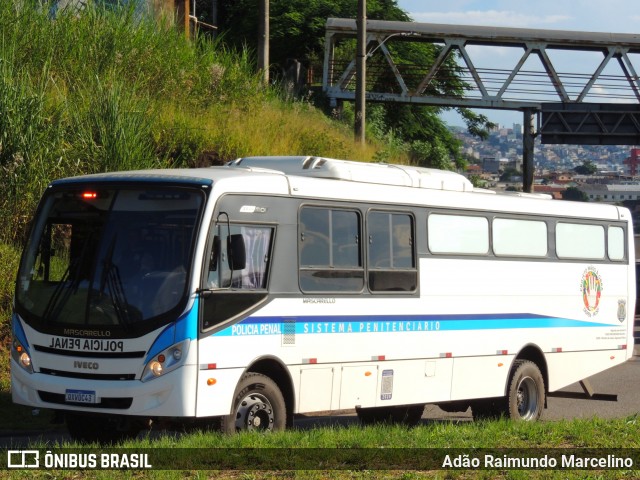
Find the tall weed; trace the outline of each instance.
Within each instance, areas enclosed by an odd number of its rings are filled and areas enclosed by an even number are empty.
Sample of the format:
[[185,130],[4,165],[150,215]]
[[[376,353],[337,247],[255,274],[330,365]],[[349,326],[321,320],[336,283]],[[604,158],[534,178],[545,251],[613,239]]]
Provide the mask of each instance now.
[[9,321],[11,314],[17,269],[20,256],[18,249],[9,245],[4,244],[0,244],[0,353],[4,344],[10,336],[10,325]]
[[0,211],[6,220],[7,230],[0,230],[0,239],[11,241],[16,240],[25,228],[31,211],[40,194],[59,164],[62,135],[60,119],[61,111],[58,106],[49,102],[46,93],[49,83],[46,66],[35,77],[13,62],[10,57],[0,58],[0,171],[3,180],[0,184]]
[[152,120],[153,116],[149,102],[141,95],[137,95],[130,88],[126,88],[120,83],[105,84],[95,79],[91,91],[83,90],[70,97],[68,110],[70,118],[67,135],[70,142],[67,157],[76,160],[82,170],[87,173],[103,172],[141,168],[151,168],[161,166],[155,156],[152,146]]

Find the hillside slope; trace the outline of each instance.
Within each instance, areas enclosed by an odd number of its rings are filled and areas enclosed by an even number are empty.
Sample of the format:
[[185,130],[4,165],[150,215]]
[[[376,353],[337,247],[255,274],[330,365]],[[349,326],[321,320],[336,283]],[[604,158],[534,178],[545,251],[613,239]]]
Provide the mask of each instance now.
[[370,144],[363,148],[354,144],[350,126],[331,119],[308,102],[287,100],[276,86],[263,86],[249,53],[235,54],[204,38],[191,42],[169,22],[156,21],[130,8],[111,11],[88,9],[81,12],[59,12],[53,20],[47,11],[16,0],[0,0],[0,176],[0,213],[6,220],[0,233],[0,239],[9,243],[20,242],[38,198],[48,182],[55,178],[85,173],[143,168],[206,165],[247,155],[302,154],[369,160],[377,156],[399,161],[397,152],[388,153],[389,146]]

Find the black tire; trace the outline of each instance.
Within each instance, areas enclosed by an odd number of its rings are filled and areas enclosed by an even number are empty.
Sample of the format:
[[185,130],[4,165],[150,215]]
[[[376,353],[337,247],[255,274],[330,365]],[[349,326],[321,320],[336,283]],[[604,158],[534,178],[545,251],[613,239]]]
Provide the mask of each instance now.
[[286,407],[283,395],[275,382],[268,377],[258,373],[246,373],[239,381],[230,414],[221,418],[220,426],[223,433],[232,434],[243,431],[263,431],[263,432],[284,430],[286,426]]
[[359,419],[362,425],[370,425],[378,423],[401,424],[408,426],[416,426],[420,421],[424,411],[424,405],[410,405],[408,406],[374,407],[370,408],[357,408],[356,411]]
[[102,445],[111,445],[135,438],[141,430],[142,424],[135,418],[103,416],[93,416],[81,414],[70,413],[66,413],[65,417],[67,429],[70,435],[73,440],[82,443],[98,443]]
[[544,380],[540,371],[536,364],[527,360],[519,360],[515,362],[509,384],[507,395],[507,413],[511,419],[519,421],[535,421],[539,419],[542,413],[545,401],[545,387]]

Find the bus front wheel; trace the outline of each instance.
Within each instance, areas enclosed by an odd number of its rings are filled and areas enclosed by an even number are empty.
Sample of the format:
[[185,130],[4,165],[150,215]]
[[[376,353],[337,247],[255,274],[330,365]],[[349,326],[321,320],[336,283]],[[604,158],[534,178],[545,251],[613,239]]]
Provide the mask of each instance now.
[[536,364],[527,360],[519,360],[515,362],[513,373],[510,379],[507,397],[507,402],[508,414],[510,418],[515,420],[534,421],[540,418],[544,406],[545,394],[545,387],[544,380],[540,371]]
[[221,418],[221,430],[225,433],[231,434],[242,431],[271,431],[284,430],[286,423],[286,407],[283,395],[275,382],[265,375],[250,372],[245,374],[239,381],[230,414]]

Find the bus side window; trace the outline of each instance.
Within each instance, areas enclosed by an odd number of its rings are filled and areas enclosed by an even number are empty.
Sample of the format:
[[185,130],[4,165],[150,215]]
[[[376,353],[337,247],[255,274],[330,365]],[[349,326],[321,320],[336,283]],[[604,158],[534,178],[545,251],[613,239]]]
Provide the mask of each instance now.
[[299,280],[301,289],[306,292],[324,292],[347,291],[354,292],[361,291],[364,285],[364,277],[360,244],[361,218],[359,212],[347,209],[306,206],[300,210],[299,239],[298,243],[299,253]]
[[338,211],[333,212],[332,218],[333,228],[332,242],[333,260],[333,266],[339,268],[359,267],[361,264],[359,250],[359,226],[357,214],[351,211]]
[[230,229],[231,236],[227,235],[225,227],[214,238],[210,255],[207,279],[207,288],[262,289],[267,288],[267,278],[273,232],[273,228],[267,227],[244,226],[232,225]]
[[329,234],[330,230],[329,219],[329,210],[305,208],[301,211],[300,218],[300,259],[301,265],[308,266],[328,266],[330,263],[330,243]]
[[368,277],[370,290],[374,292],[383,292],[398,291],[411,292],[417,288],[417,276],[415,256],[414,227],[413,217],[408,214],[385,212],[370,212],[368,218]]
[[414,264],[413,245],[413,234],[410,216],[400,215],[397,214],[393,225],[393,247],[392,252],[393,266],[397,268],[412,268],[416,265]]

